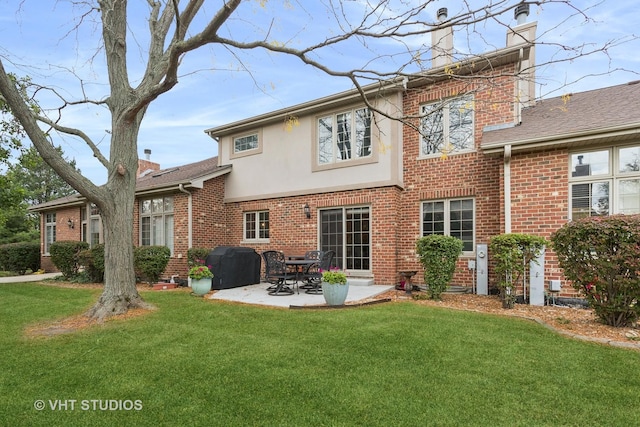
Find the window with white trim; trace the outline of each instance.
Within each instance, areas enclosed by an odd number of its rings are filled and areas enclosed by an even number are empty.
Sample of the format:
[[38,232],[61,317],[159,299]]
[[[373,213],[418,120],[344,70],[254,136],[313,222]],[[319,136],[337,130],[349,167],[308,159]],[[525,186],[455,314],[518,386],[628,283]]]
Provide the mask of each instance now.
[[599,150],[574,153],[570,154],[570,216],[572,220],[593,216],[604,216],[612,214],[640,214],[640,145],[628,146],[613,147]]
[[56,213],[47,213],[44,218],[45,222],[45,227],[44,250],[45,254],[49,254],[50,248],[52,243],[56,242]]
[[442,235],[453,236],[463,241],[463,252],[473,252],[475,241],[475,203],[473,198],[466,199],[456,199],[432,201],[426,201],[422,203],[422,236],[433,235]]
[[421,156],[441,155],[474,150],[474,100],[473,95],[466,95],[461,97],[446,100],[442,102],[433,103],[421,106],[421,129],[422,135]]
[[234,145],[234,153],[240,153],[246,151],[257,149],[259,145],[259,138],[257,133],[253,134],[234,138],[233,147]]
[[319,165],[329,164],[369,157],[372,155],[371,136],[371,114],[369,108],[361,108],[321,117],[317,120],[318,156],[317,161]]
[[256,211],[254,212],[244,212],[244,241],[265,241],[269,239],[269,211]]
[[102,228],[100,211],[95,204],[91,203],[81,208],[82,229],[81,229],[83,241],[88,243],[92,247],[102,242]]
[[165,246],[169,248],[172,254],[174,249],[174,212],[173,197],[168,196],[149,199],[141,200],[140,205],[140,242],[142,246]]

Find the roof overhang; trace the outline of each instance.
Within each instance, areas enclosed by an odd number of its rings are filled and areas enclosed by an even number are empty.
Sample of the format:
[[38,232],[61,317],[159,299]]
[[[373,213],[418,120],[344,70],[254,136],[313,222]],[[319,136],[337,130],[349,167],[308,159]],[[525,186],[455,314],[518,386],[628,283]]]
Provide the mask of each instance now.
[[372,95],[376,97],[449,79],[453,73],[457,76],[465,76],[483,72],[505,64],[514,63],[528,58],[533,44],[529,43],[523,43],[481,55],[476,55],[461,61],[428,70],[428,71],[395,78],[370,84],[362,87],[362,92],[356,88],[325,97],[224,125],[207,129],[204,132],[214,139],[243,132],[257,128],[281,122],[292,116],[299,117],[354,104],[362,101],[363,94],[367,96]]
[[506,146],[511,146],[511,152],[537,151],[552,148],[571,148],[577,146],[583,147],[593,145],[624,142],[634,140],[640,138],[640,123],[628,124],[605,128],[562,134],[519,140],[508,140],[481,145],[481,149],[485,154],[492,155],[501,155],[504,151]]

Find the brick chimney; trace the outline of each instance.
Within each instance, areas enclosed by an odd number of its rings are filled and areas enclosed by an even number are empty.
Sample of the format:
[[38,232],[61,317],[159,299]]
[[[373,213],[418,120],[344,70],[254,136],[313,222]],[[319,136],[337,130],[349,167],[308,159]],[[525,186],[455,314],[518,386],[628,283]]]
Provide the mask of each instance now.
[[[431,33],[432,37],[432,67],[435,68],[441,67],[452,63],[453,45],[453,30],[451,26],[443,28],[438,27]],[[447,20],[448,14],[448,8],[440,8],[437,12],[437,17],[440,24]]]
[[139,178],[148,174],[151,172],[158,171],[160,170],[160,164],[150,161],[151,149],[144,149],[145,159],[138,159],[138,167],[136,176]]

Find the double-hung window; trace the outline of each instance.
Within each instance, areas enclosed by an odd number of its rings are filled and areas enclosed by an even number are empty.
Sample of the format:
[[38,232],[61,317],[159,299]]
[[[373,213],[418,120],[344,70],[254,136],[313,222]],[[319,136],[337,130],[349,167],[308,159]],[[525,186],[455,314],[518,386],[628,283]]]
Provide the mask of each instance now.
[[265,241],[269,239],[269,211],[257,211],[255,212],[244,212],[244,239],[247,241],[259,241],[261,240]]
[[173,197],[168,196],[142,200],[140,210],[140,223],[141,245],[146,246],[167,246],[173,255],[174,245],[174,208]]
[[56,241],[56,213],[46,213],[45,216],[45,223],[44,225],[45,227],[44,252],[49,255],[51,244]]
[[369,157],[372,155],[371,136],[371,112],[367,107],[320,117],[317,122],[318,150],[318,156],[317,160],[319,165],[329,164]]
[[474,150],[474,100],[472,94],[460,97],[421,106],[421,130],[422,136],[421,155],[426,156],[448,154]]
[[575,220],[580,218],[592,216],[603,216],[613,214],[640,214],[640,145],[629,146],[613,147],[596,151],[572,153],[570,157],[570,207],[571,219]]
[[422,235],[446,235],[458,238],[463,241],[463,252],[470,252],[474,251],[475,229],[474,199],[457,199],[433,201],[426,201],[422,203]]

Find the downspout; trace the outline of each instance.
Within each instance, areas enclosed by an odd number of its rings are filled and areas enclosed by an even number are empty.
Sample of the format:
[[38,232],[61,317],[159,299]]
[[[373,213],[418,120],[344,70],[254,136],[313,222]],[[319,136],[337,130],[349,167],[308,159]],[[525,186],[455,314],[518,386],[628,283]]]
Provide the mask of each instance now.
[[184,184],[179,184],[179,191],[188,195],[188,249],[192,248],[192,194],[184,188]]
[[505,233],[511,233],[511,170],[510,166],[511,156],[511,144],[504,146],[504,219]]

